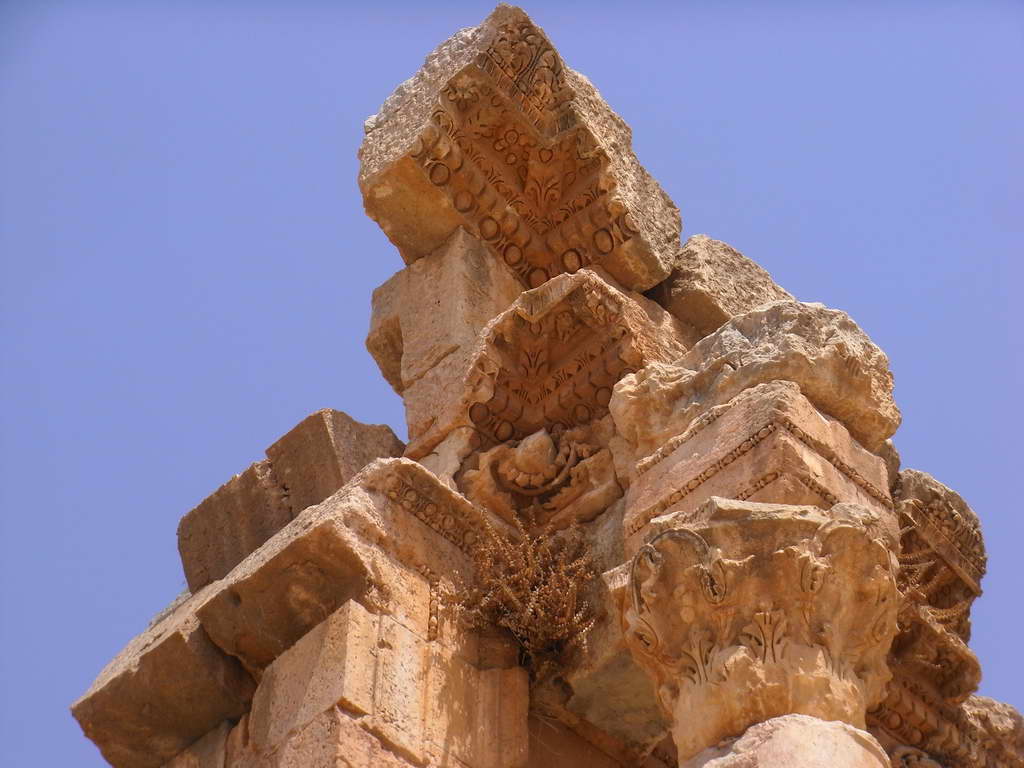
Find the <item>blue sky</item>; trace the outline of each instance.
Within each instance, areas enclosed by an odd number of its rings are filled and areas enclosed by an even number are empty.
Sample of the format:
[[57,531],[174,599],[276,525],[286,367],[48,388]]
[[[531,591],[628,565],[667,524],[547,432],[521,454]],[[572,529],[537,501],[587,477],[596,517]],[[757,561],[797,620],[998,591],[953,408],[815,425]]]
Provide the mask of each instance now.
[[[200,2],[0,0],[0,395],[0,674],[0,764],[14,766],[103,765],[66,710],[107,661],[184,587],[174,533],[180,517],[308,413],[327,405],[404,432],[401,406],[364,350],[371,290],[401,267],[399,256],[363,212],[355,180],[362,121],[452,31],[478,23],[492,7],[483,3]],[[682,209],[685,234],[706,233],[745,251],[797,297],[847,310],[890,356],[905,424],[895,438],[907,466],[930,472],[961,493],[981,516],[991,560],[984,595],[975,605],[973,646],[984,664],[983,692],[1024,708],[1024,677],[1019,660],[1022,519],[1019,499],[1022,360],[1020,304],[1024,176],[1024,4],[934,1],[917,3],[544,2],[528,8],[572,66],[586,74],[633,127],[637,154]]]

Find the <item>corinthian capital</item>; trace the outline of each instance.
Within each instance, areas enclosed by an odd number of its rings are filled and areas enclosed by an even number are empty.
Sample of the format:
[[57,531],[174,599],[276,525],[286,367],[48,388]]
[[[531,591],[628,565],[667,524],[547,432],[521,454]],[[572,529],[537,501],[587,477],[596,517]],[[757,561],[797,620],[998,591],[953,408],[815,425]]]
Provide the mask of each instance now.
[[746,503],[713,498],[685,524],[676,525],[666,516],[632,562],[624,620],[631,652],[655,682],[660,703],[671,719],[680,762],[723,740],[740,736],[751,724],[792,713],[845,722],[863,730],[866,710],[882,699],[890,673],[885,659],[896,631],[897,597],[895,558],[873,512],[854,505],[840,503],[827,512],[811,507]]

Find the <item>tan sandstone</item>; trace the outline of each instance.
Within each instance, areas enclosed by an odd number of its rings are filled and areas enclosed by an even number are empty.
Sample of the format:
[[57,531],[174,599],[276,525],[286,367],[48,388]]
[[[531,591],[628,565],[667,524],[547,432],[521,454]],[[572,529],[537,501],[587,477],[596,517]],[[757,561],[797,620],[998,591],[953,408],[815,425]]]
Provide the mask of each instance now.
[[72,707],[72,712],[87,736],[96,743],[106,760],[116,768],[158,768],[226,719],[238,717],[246,711],[255,687],[253,681],[238,662],[224,653],[211,642],[195,613],[212,596],[212,587],[176,602],[143,633],[134,639],[105,667],[91,687]]
[[523,293],[510,308],[493,319],[484,330],[473,348],[460,355],[450,355],[404,392],[410,442],[405,454],[415,459],[425,456],[453,430],[471,426],[478,437],[476,449],[526,437],[547,425],[584,426],[606,415],[614,384],[620,377],[653,361],[673,359],[684,352],[690,333],[658,305],[640,295],[622,291],[589,268],[572,275],[560,275],[540,287]]
[[189,589],[195,591],[224,576],[290,521],[296,513],[328,497],[373,459],[401,455],[405,447],[387,426],[361,424],[339,410],[324,409],[311,414],[266,450],[268,459],[254,464],[232,479],[182,518],[178,527],[178,546]]
[[770,719],[753,726],[726,748],[712,748],[681,764],[680,768],[814,768],[890,768],[889,758],[878,742],[868,733],[842,722],[826,721],[798,714],[793,714]]
[[684,430],[703,410],[726,401],[748,387],[775,380],[795,381],[804,393],[821,411],[838,419],[865,448],[875,451],[900,425],[900,413],[892,398],[893,380],[886,356],[845,313],[816,304],[777,302],[733,318],[671,364],[654,364],[634,375],[625,377],[616,387],[611,409],[621,433],[635,446],[639,459]]
[[676,258],[672,271],[667,279],[649,291],[648,295],[681,320],[696,329],[702,337],[710,334],[734,316],[743,314],[766,304],[782,300],[793,300],[792,296],[774,282],[769,274],[754,262],[727,244],[704,235],[693,235],[686,242]]
[[605,103],[587,79],[565,66],[541,30],[519,9],[501,4],[480,26],[459,32],[430,54],[419,72],[400,86],[366,122],[359,177],[365,208],[409,263],[432,252],[460,226],[486,243],[493,256],[511,267],[525,287],[536,287],[552,277],[598,263],[629,289],[646,290],[666,278],[679,245],[679,211],[632,154],[630,129]]
[[493,317],[508,308],[522,292],[522,286],[508,267],[492,258],[483,243],[459,227],[436,251],[412,263],[374,291],[371,320],[366,345],[387,381],[400,394],[448,356],[475,343],[480,332]]
[[682,762],[764,720],[795,713],[839,721],[864,729],[867,710],[883,700],[891,674],[886,657],[897,630],[898,592],[896,582],[897,563],[878,527],[877,515],[857,505],[839,504],[826,512],[814,507],[761,504],[713,498],[695,522],[682,515],[662,521],[631,561],[624,620],[629,648],[654,681],[658,700],[672,721],[672,735]]

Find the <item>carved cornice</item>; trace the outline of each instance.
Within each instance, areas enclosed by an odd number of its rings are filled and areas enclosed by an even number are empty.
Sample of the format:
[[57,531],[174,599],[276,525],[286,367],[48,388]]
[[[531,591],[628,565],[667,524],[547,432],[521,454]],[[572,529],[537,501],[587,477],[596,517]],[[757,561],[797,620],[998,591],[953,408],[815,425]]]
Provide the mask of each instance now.
[[[755,448],[758,444],[778,430],[784,430],[824,458],[836,469],[886,509],[893,509],[893,504],[888,494],[865,479],[859,472],[819,441],[815,440],[788,419],[782,418],[765,424],[752,432],[718,460],[695,476],[679,484],[676,489],[646,509],[629,524],[626,535],[635,535],[653,519],[678,503],[712,477]],[[672,450],[664,451],[660,450],[638,463],[637,468],[640,473],[648,471],[724,414],[729,405],[702,416],[681,438],[669,442]],[[809,477],[799,476],[800,480],[830,505],[841,501]],[[737,495],[741,501],[778,478],[778,473],[760,478],[761,485],[745,489],[746,496]]]
[[573,276],[562,276],[523,296],[487,328],[468,378],[475,401],[467,404],[466,419],[477,431],[487,447],[527,437],[542,429],[568,429],[585,426],[606,415],[613,388],[621,378],[650,362],[682,352],[682,340],[670,329],[656,327],[638,301],[616,289],[592,271],[586,269]]
[[843,504],[828,514],[814,508],[749,503],[712,499],[706,522],[662,530],[637,552],[630,569],[629,602],[624,615],[627,641],[635,658],[654,680],[660,703],[674,721],[673,734],[682,760],[725,738],[737,736],[751,724],[783,714],[802,713],[863,727],[866,709],[882,698],[889,675],[886,659],[896,627],[898,597],[894,558],[881,539],[872,538],[877,516],[865,509]]
[[414,469],[404,463],[395,463],[381,484],[381,490],[394,504],[412,515],[467,554],[471,554],[474,546],[481,536],[481,528],[477,520],[478,513],[467,500],[460,506],[445,498],[451,491],[441,485],[432,474],[416,465]]
[[525,21],[503,25],[492,45],[470,66],[458,73],[441,93],[431,120],[410,154],[431,184],[444,192],[466,228],[483,241],[495,256],[506,264],[527,288],[537,287],[556,275],[605,261],[615,250],[626,248],[640,228],[622,203],[610,197],[617,183],[610,171],[610,159],[589,130],[578,122],[560,57],[535,26]]

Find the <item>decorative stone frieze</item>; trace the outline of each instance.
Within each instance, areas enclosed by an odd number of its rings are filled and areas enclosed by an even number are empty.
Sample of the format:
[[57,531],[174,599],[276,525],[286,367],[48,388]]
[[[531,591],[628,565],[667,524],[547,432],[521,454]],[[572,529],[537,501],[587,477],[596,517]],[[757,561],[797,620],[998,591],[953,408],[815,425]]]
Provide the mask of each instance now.
[[630,131],[583,76],[566,67],[542,31],[521,10],[501,4],[479,27],[460,32],[431,53],[420,72],[401,86],[367,122],[359,178],[366,211],[379,224],[408,264],[437,248],[456,227],[462,227],[486,244],[494,257],[508,266],[526,288],[535,288],[556,275],[599,264],[629,289],[646,290],[666,278],[679,247],[679,210],[639,164],[632,151]]
[[689,333],[672,316],[644,297],[619,290],[595,271],[584,270],[572,275],[561,275],[536,289],[524,292],[510,308],[493,319],[482,332],[475,346],[464,355],[452,355],[404,391],[410,440],[405,455],[422,459],[452,431],[468,426],[475,437],[470,449],[484,450],[509,441],[523,439],[543,429],[585,427],[606,415],[613,388],[621,377],[654,361],[672,359],[685,351]]
[[855,505],[837,505],[828,514],[816,508],[756,504],[714,499],[709,502],[700,522],[677,527],[669,519],[633,557],[628,602],[625,611],[626,637],[634,656],[653,678],[660,703],[671,718],[673,737],[682,761],[725,739],[737,737],[753,724],[782,715],[797,713],[865,728],[865,712],[884,697],[890,674],[886,658],[897,629],[896,559],[879,533],[877,515]]

